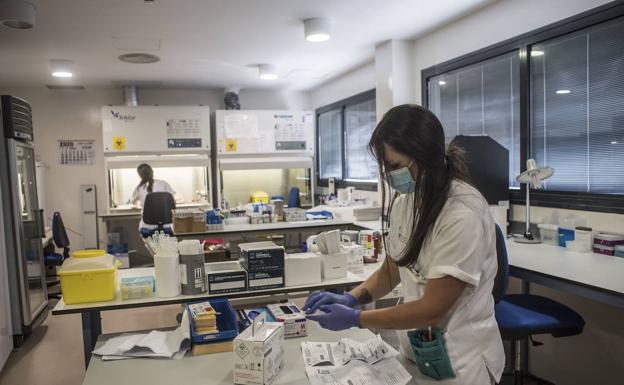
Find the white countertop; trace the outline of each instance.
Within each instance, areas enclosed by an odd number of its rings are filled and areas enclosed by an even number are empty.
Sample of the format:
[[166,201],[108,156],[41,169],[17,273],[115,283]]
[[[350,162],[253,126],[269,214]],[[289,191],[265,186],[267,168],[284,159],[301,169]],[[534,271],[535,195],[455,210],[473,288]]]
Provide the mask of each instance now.
[[[87,310],[111,310],[125,308],[131,308],[149,306],[155,306],[176,303],[183,303],[201,299],[226,297],[231,298],[250,297],[290,292],[302,292],[320,289],[327,287],[333,288],[337,287],[356,286],[368,277],[372,273],[365,269],[365,274],[361,275],[357,275],[349,272],[346,278],[322,281],[318,283],[295,286],[288,286],[281,288],[248,291],[236,293],[220,294],[214,294],[204,293],[196,295],[181,295],[174,297],[166,298],[162,298],[155,295],[146,298],[126,300],[122,300],[118,290],[116,299],[111,301],[66,305],[61,298],[52,311],[52,314],[63,314],[78,313]],[[154,267],[142,268],[123,269],[118,271],[118,281],[125,277],[144,276],[155,276]]]
[[191,233],[180,233],[175,235],[185,236],[228,233],[241,232],[276,230],[306,228],[332,226],[347,226],[352,224],[352,222],[348,221],[333,219],[335,220],[312,220],[292,222],[280,222],[257,224],[225,225],[223,230],[208,230],[203,232]]
[[378,231],[382,231],[382,226],[381,219],[373,221],[356,221],[352,223],[356,226],[358,226],[366,229]]
[[[82,385],[135,385],[140,384],[161,385],[180,384],[191,385],[195,384],[210,385],[232,385],[233,352],[226,352],[197,356],[187,356],[181,360],[149,359],[145,358],[116,361],[102,361],[96,357],[91,360]],[[301,342],[305,341],[334,342],[343,337],[349,338],[359,341],[364,341],[373,337],[373,333],[367,329],[354,328],[339,332],[334,332],[323,329],[315,322],[308,322],[308,337],[284,339],[284,367],[276,377],[272,385],[309,385],[310,383],[306,375],[301,350]],[[406,369],[413,376],[418,370],[416,365],[402,358],[398,358]],[[101,346],[112,335],[99,337],[97,346]],[[409,384],[415,384],[414,379]]]
[[542,244],[519,244],[510,239],[506,242],[507,246],[510,266],[536,272],[576,283],[614,292],[624,295],[624,258],[611,256],[595,253],[581,253],[569,252],[564,247]]

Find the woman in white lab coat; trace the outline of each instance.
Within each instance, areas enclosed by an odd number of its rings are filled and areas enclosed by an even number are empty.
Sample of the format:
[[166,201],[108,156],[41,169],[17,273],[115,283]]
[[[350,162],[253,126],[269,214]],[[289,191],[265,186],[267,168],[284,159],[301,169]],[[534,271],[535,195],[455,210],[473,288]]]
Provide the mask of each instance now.
[[[167,192],[175,197],[176,193],[170,185],[165,181],[157,179],[154,179],[152,167],[148,164],[144,163],[137,166],[137,172],[141,180],[133,192],[130,201],[133,204],[140,203],[142,209],[144,206],[145,200],[148,194],[154,192]],[[145,224],[141,218],[139,226],[139,230],[143,229],[150,230],[158,228],[158,226]]]
[[[420,372],[416,377],[417,384],[488,385],[500,380],[504,365],[504,350],[495,317],[492,290],[497,269],[495,226],[487,203],[480,193],[470,185],[461,149],[454,147],[445,148],[443,127],[435,115],[425,108],[414,105],[401,105],[389,110],[373,132],[369,147],[378,161],[382,179],[389,183],[391,196],[385,243],[388,256],[378,271],[349,293],[339,295],[327,292],[315,292],[308,297],[304,309],[326,329],[340,330],[355,326],[380,329],[396,329],[399,336],[401,354],[419,364]],[[423,360],[422,350],[415,349],[408,336],[411,330],[425,331],[418,334],[427,341],[429,327],[443,332],[442,342],[451,366],[440,382],[430,370],[431,361]],[[393,307],[371,310],[357,310],[356,305],[369,303],[386,295],[400,282],[405,303]],[[382,184],[382,202],[386,201],[386,187]]]

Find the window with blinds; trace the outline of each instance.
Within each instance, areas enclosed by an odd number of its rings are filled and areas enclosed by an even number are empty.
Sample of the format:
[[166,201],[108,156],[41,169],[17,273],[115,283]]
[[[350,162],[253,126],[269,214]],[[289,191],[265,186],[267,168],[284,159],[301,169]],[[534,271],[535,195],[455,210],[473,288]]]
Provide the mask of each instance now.
[[321,179],[333,178],[341,179],[342,175],[342,109],[335,109],[318,114],[318,133],[319,137],[318,144],[318,154],[319,174]]
[[375,90],[371,90],[317,109],[318,145],[317,153],[318,161],[318,184],[326,187],[328,178],[335,178],[337,187],[344,187],[348,185],[355,185],[361,188],[375,188],[378,178],[377,163],[368,151],[368,144],[376,124],[376,113]]
[[531,115],[530,146],[531,154],[540,165],[547,165],[555,168],[555,174],[543,184],[546,190],[612,194],[624,194],[624,18],[618,19],[531,46],[530,53],[530,99]]
[[346,165],[345,174],[345,180],[350,181],[377,182],[377,163],[368,150],[368,145],[373,131],[376,125],[376,108],[374,99],[370,99],[363,102],[351,105],[345,106],[345,159]]
[[514,51],[494,58],[429,78],[428,83],[428,108],[437,115],[443,126],[447,143],[457,135],[488,135],[509,150],[509,187],[518,187],[515,177],[520,173],[520,158],[519,67],[518,51]]

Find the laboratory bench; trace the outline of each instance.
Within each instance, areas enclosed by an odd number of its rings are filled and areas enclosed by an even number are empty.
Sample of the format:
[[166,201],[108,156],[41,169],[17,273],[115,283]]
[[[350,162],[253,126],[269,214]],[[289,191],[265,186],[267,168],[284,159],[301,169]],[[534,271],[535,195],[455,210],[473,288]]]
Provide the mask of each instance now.
[[[212,237],[220,238],[233,243],[252,242],[266,236],[279,235],[295,237],[290,243],[298,248],[309,236],[323,231],[327,231],[336,229],[343,230],[353,227],[353,222],[336,219],[331,220],[314,220],[291,222],[279,222],[259,224],[224,225],[224,229],[189,233],[176,233],[176,237],[181,240],[186,239],[202,239]],[[133,250],[139,255],[140,263],[131,262],[131,267],[149,264],[150,259],[148,252],[138,232],[140,213],[125,213],[119,212],[99,216],[106,224],[107,232],[116,231],[121,232],[124,239],[123,243],[128,243],[128,250]],[[236,253],[236,249],[231,251]]]
[[[181,295],[169,298],[163,298],[155,296],[140,299],[122,300],[120,294],[112,301],[66,305],[62,297],[52,310],[52,315],[81,314],[82,320],[82,329],[85,363],[88,367],[90,356],[98,337],[101,333],[101,311],[105,311],[176,304],[218,298],[225,298],[232,299],[271,296],[300,293],[308,293],[315,290],[326,289],[345,290],[357,286],[367,278],[377,268],[374,266],[366,267],[364,274],[358,275],[349,272],[346,278],[325,281],[317,283],[297,286],[287,286],[280,288],[248,291],[224,294],[213,294],[205,293],[194,295]],[[131,269],[123,269],[118,271],[118,281],[125,277],[141,276],[150,275],[155,276],[153,268],[133,268]]]
[[[226,352],[195,356],[188,354],[180,360],[172,360],[142,358],[112,361],[103,361],[98,358],[93,359],[86,372],[83,385],[106,385],[110,384],[125,385],[134,385],[142,383],[153,385],[186,384],[231,385],[233,380],[233,352]],[[272,385],[310,385],[305,371],[301,348],[301,342],[307,341],[318,342],[335,342],[341,338],[348,338],[362,342],[375,336],[370,330],[354,328],[338,332],[334,332],[323,329],[315,322],[308,321],[308,336],[300,338],[289,338],[284,340],[284,367],[277,375]],[[417,365],[401,357],[397,357],[404,368],[413,376],[418,373]],[[115,335],[101,335],[97,342],[98,347],[102,345]],[[414,378],[408,384],[415,384]]]

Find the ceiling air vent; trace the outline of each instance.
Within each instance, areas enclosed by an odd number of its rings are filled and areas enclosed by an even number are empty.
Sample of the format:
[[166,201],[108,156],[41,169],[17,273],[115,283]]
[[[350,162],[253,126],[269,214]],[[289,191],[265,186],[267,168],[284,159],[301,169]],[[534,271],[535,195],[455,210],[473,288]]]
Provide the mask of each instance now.
[[84,86],[80,85],[53,85],[47,84],[46,87],[51,90],[84,90],[85,88]]
[[141,64],[154,63],[159,61],[160,59],[158,56],[150,54],[144,53],[128,53],[119,56],[118,59],[123,62],[135,64]]

